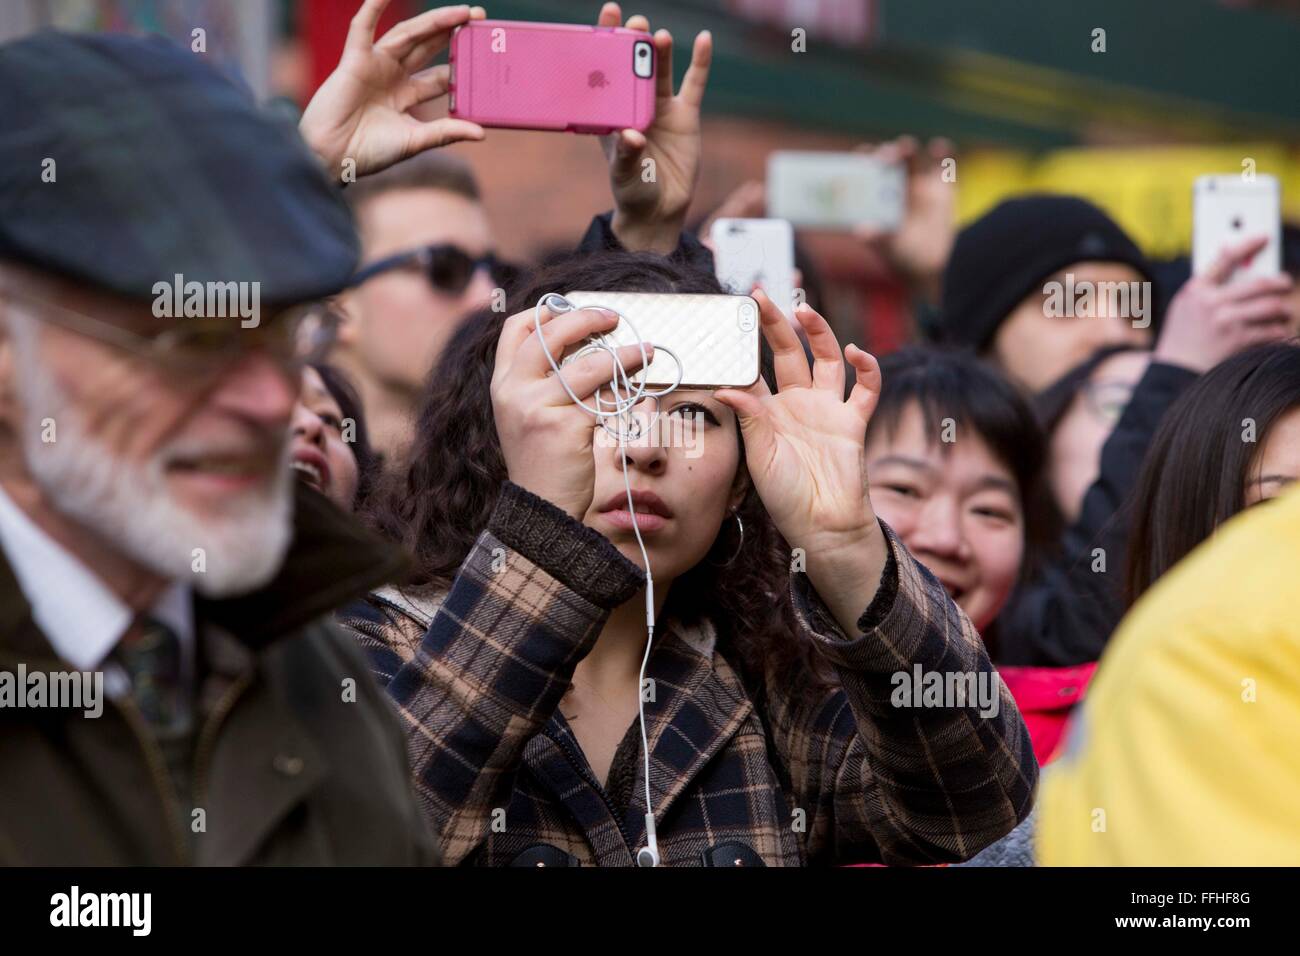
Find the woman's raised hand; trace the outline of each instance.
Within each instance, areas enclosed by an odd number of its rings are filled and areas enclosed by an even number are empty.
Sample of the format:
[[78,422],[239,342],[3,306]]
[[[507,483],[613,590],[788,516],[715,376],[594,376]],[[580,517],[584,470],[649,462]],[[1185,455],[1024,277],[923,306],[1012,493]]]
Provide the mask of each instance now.
[[[656,109],[654,121],[644,133],[628,129],[602,138],[615,205],[612,229],[623,246],[629,250],[669,253],[677,246],[699,175],[702,148],[700,114],[712,58],[712,35],[706,30],[695,36],[689,67],[675,96],[673,90],[673,37],[662,28],[652,35],[656,54]],[[596,25],[617,27],[623,15],[619,3],[607,2],[602,7]],[[625,28],[649,32],[650,23],[644,15],[634,15],[626,21]]]
[[[298,126],[305,141],[336,180],[351,171],[358,177],[376,172],[425,150],[464,140],[481,140],[485,133],[478,123],[447,117],[421,122],[409,110],[447,95],[450,67],[446,64],[425,68],[433,57],[448,46],[453,29],[473,19],[484,19],[484,8],[463,5],[434,8],[394,26],[377,41],[373,39],[380,17],[391,0],[366,0],[352,19],[340,63],[311,99]],[[343,165],[349,159],[356,165],[350,170]]]
[[[715,397],[738,413],[749,474],[766,509],[789,544],[804,551],[810,578],[841,624],[851,629],[875,592],[886,559],[885,540],[869,501],[865,463],[865,432],[881,392],[881,372],[874,357],[851,343],[842,351],[826,319],[804,303],[795,310],[795,318],[806,333],[813,357],[811,367],[795,330],[771,300],[759,290],[754,296],[760,305],[763,333],[774,354],[777,391],[774,395],[762,379],[747,390],[719,389]],[[846,359],[857,379],[848,398],[844,398]]]
[[[594,497],[594,449],[595,421],[592,415],[575,404],[553,371],[535,325],[533,308],[506,319],[498,342],[491,391],[495,422],[510,481],[549,501],[581,521]],[[543,306],[540,314],[546,347],[558,363],[564,352],[590,335],[613,331],[619,319],[612,313],[590,308],[556,315]],[[610,383],[615,368],[608,352],[597,352],[577,359],[563,367],[564,380],[574,394],[591,406],[597,389]],[[642,367],[643,353],[637,345],[617,349],[622,365],[630,375]],[[653,360],[653,347],[646,344],[644,357]]]

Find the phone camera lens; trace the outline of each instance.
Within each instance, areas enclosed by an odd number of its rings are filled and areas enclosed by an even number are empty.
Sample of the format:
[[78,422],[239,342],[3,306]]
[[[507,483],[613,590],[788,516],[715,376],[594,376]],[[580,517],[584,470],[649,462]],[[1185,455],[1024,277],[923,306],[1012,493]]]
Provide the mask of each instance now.
[[652,77],[654,72],[654,62],[651,57],[651,46],[649,42],[643,41],[637,41],[634,46],[634,75],[639,78],[648,79]]

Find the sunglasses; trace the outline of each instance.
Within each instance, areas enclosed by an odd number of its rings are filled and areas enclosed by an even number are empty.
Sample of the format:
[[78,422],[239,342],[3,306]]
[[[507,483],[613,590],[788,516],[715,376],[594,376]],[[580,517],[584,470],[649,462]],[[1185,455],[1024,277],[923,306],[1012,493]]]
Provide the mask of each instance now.
[[486,269],[493,280],[499,282],[503,274],[502,264],[491,251],[476,258],[454,244],[437,244],[383,258],[358,271],[350,280],[349,285],[355,288],[377,275],[397,269],[418,268],[437,291],[452,295],[462,295],[480,269]]

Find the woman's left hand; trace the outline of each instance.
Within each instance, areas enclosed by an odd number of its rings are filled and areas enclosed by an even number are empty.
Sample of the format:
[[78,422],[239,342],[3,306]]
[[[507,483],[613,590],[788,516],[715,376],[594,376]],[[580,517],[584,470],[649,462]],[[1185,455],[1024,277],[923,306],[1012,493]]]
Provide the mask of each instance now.
[[[695,39],[690,63],[676,96],[673,92],[673,38],[666,29],[654,33],[656,106],[654,121],[644,133],[629,128],[600,139],[609,165],[611,187],[616,205],[612,225],[613,232],[625,248],[634,251],[672,252],[677,247],[698,178],[702,151],[700,113],[712,57],[712,35],[704,30]],[[604,27],[618,27],[623,12],[617,2],[604,3],[596,23]],[[626,23],[625,28],[649,32],[649,21],[644,15],[634,15]]]
[[886,559],[886,543],[869,500],[865,458],[865,432],[879,398],[882,381],[876,358],[851,343],[842,352],[857,378],[847,401],[844,397],[845,367],[837,338],[824,318],[804,303],[795,310],[795,317],[807,335],[813,358],[811,369],[797,333],[774,303],[760,290],[753,295],[760,306],[763,334],[773,351],[778,392],[773,394],[762,379],[747,390],[722,389],[714,396],[737,413],[745,446],[746,464],[754,486],[775,524],[792,547],[803,549],[810,578],[841,624],[851,629],[875,593]]

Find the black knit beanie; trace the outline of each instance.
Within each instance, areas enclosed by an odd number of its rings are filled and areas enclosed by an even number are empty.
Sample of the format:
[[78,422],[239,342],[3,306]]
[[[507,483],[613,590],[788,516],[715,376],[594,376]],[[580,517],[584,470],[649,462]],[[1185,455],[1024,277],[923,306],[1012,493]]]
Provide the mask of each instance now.
[[1087,261],[1117,262],[1133,266],[1146,281],[1152,278],[1148,260],[1123,230],[1099,208],[1081,198],[1059,195],[1031,195],[1005,201],[958,233],[944,274],[939,333],[943,341],[982,350],[988,346],[1001,323],[1025,297],[1051,276],[1070,264]]

